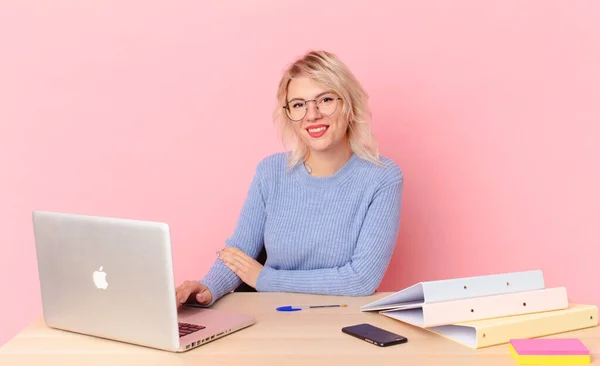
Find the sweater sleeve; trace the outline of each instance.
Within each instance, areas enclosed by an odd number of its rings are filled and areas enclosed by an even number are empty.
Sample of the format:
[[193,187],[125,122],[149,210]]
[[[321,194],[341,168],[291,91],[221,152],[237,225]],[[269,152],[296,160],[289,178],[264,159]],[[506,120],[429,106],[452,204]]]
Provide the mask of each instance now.
[[[235,228],[233,234],[225,242],[227,246],[238,248],[253,258],[257,258],[262,248],[264,240],[264,229],[266,217],[265,204],[265,199],[260,164],[257,168]],[[205,276],[199,282],[207,286],[212,295],[212,301],[206,306],[210,306],[218,299],[237,288],[242,282],[237,275],[228,268],[219,260],[215,260]]]
[[376,192],[368,209],[359,234],[353,255],[347,263],[340,267],[309,270],[280,270],[265,266],[259,275],[257,282],[257,290],[265,292],[295,292],[334,295],[357,296],[369,295],[375,292],[383,277],[391,259],[395,246],[399,229],[403,183],[403,177],[381,188]]

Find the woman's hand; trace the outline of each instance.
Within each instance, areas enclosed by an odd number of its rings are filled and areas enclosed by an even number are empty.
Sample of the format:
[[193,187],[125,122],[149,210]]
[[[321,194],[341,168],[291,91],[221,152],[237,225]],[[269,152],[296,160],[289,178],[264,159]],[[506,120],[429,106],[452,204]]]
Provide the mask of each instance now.
[[192,297],[195,297],[195,300],[199,303],[205,305],[211,302],[212,298],[212,295],[210,291],[205,285],[200,283],[197,281],[191,281],[185,280],[181,285],[176,288],[176,293],[177,305],[178,307]]
[[251,257],[247,255],[239,249],[231,247],[226,247],[225,249],[217,253],[218,256],[228,268],[232,270],[240,279],[251,287],[256,288],[256,284],[259,274],[263,267],[261,264]]

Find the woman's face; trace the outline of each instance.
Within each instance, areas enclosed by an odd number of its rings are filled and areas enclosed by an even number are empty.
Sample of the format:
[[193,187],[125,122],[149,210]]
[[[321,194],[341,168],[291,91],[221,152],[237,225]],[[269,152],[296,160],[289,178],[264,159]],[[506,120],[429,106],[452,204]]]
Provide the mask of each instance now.
[[288,86],[288,105],[290,109],[286,112],[293,118],[292,124],[297,135],[312,151],[331,151],[345,146],[347,127],[347,122],[341,119],[342,102],[337,94],[320,86],[311,79],[304,77],[299,77],[291,80]]

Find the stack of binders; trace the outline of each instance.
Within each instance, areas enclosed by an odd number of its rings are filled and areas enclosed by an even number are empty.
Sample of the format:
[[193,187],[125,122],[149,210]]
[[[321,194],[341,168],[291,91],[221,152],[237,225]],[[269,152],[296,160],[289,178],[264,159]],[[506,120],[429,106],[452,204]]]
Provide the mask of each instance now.
[[514,339],[510,341],[509,349],[512,355],[519,365],[523,365],[568,364],[589,364],[591,361],[590,353],[587,347],[577,338],[551,338],[549,339]]
[[565,287],[546,288],[542,270],[528,271],[431,281],[419,283],[361,307],[361,311],[376,311],[380,314],[427,330],[448,338],[472,348],[478,348],[509,343],[511,339],[528,339],[591,327],[598,325],[598,309],[595,305],[577,304],[569,303]]

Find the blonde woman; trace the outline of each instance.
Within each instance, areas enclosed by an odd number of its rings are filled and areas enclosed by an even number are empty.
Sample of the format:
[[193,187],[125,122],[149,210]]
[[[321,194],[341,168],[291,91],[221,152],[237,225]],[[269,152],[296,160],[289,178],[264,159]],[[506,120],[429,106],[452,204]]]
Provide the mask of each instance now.
[[[380,284],[394,250],[400,223],[403,173],[391,159],[380,156],[369,127],[370,117],[366,93],[348,68],[333,53],[312,51],[297,60],[283,73],[277,93],[278,104],[275,111],[275,120],[281,124],[284,141],[292,144],[290,153],[277,153],[267,157],[259,163],[233,234],[226,241],[226,247],[217,254],[217,259],[203,279],[183,282],[177,289],[177,303],[196,302],[208,307],[226,294],[235,290],[241,285],[260,292],[289,292],[354,296],[373,294]],[[269,253],[265,262],[257,260],[261,253]]]

